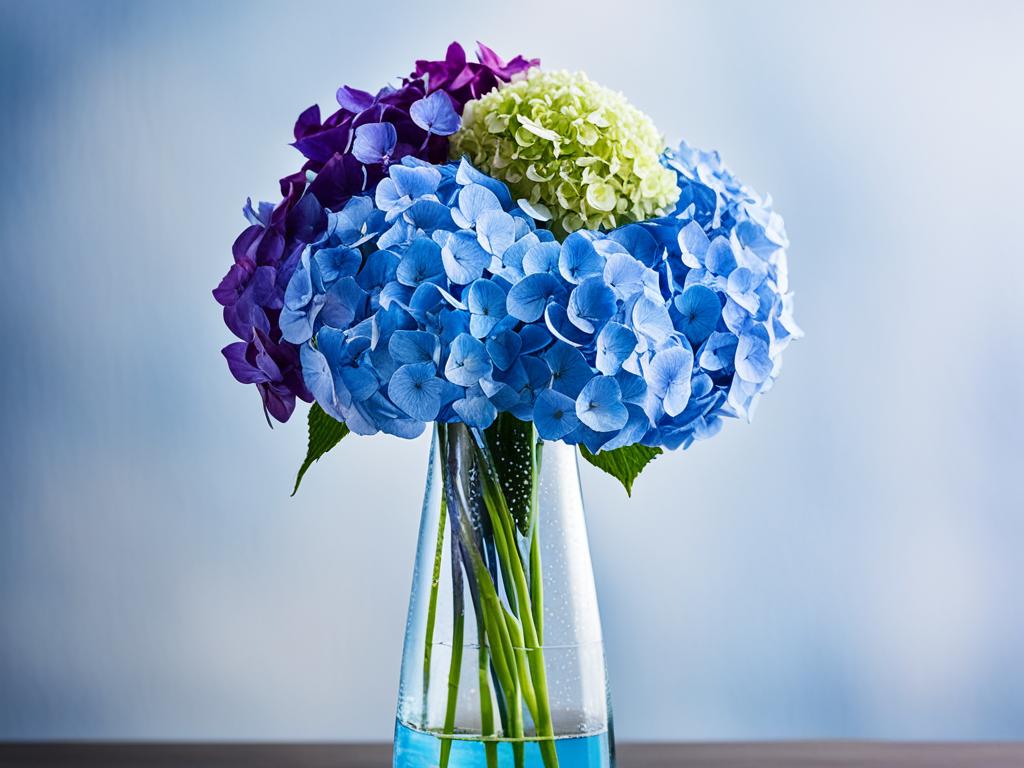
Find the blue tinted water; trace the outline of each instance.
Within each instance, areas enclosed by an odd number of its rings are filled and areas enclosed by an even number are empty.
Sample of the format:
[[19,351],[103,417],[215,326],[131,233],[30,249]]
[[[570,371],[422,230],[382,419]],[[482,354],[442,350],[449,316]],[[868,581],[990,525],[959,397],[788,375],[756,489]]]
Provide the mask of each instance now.
[[[559,768],[613,768],[614,762],[607,731],[592,735],[554,739]],[[398,721],[396,728],[394,750],[394,768],[438,768],[442,739],[431,733],[415,730]],[[448,764],[449,768],[488,768],[483,741],[452,739],[452,747]],[[537,741],[525,741],[523,767],[528,768],[545,768]],[[512,742],[500,741],[497,746],[497,764],[499,768],[513,768],[514,764]]]

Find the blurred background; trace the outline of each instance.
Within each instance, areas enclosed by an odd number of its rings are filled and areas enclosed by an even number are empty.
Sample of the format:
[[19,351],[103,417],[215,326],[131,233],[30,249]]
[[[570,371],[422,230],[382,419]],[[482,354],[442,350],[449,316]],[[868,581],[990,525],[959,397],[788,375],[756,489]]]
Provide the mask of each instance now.
[[1024,482],[1024,261],[1019,244],[1024,6],[1016,3],[657,3],[545,2],[503,4],[3,2],[0,36],[0,153],[5,189],[0,202],[0,255],[6,289],[0,310],[5,373],[0,382],[0,738],[390,739],[428,439],[352,438],[312,469],[296,499],[287,496],[306,445],[304,415],[271,432],[262,418],[256,389],[234,383],[218,350],[231,340],[210,293],[228,267],[245,197],[277,200],[277,179],[302,163],[288,143],[295,115],[316,101],[329,110],[339,84],[374,89],[424,57],[440,57],[452,39],[540,57],[548,68],[584,68],[598,81],[625,92],[669,137],[713,148],[754,188],[772,194],[787,223],[798,319],[808,336],[787,351],[786,370],[750,425],[731,423],[717,439],[658,459],[639,480],[631,501],[612,479],[583,467],[592,545],[620,739],[748,739],[803,738],[999,739],[1024,737]]

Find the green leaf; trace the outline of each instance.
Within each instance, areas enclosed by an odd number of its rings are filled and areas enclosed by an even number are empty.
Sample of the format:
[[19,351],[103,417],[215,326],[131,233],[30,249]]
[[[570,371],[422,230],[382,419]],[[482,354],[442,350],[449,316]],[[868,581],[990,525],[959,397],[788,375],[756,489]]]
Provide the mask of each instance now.
[[349,432],[347,426],[328,415],[315,401],[308,412],[308,447],[306,457],[297,474],[292,496],[296,494],[302,479],[308,468],[341,441]]
[[594,454],[581,444],[580,449],[581,455],[591,464],[618,479],[626,490],[627,495],[631,496],[633,483],[647,464],[663,452],[661,448],[654,448],[636,444],[609,451],[604,451]]

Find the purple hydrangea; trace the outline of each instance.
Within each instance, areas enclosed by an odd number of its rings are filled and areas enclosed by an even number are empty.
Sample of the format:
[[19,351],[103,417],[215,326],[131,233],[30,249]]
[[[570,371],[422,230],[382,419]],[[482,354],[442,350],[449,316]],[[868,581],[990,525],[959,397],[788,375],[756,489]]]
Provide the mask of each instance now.
[[296,397],[310,402],[312,398],[297,372],[298,348],[283,339],[279,323],[286,288],[305,246],[324,237],[328,211],[340,210],[353,196],[373,191],[392,165],[409,156],[440,165],[448,158],[448,136],[457,129],[466,102],[540,62],[517,56],[507,64],[488,47],[479,45],[478,62],[468,62],[460,44],[452,43],[442,61],[418,61],[415,70],[397,87],[386,87],[374,94],[344,86],[337,91],[338,110],[323,120],[318,105],[304,111],[295,123],[293,144],[307,160],[300,170],[280,180],[282,200],[275,206],[262,202],[256,212],[249,203],[244,210],[250,224],[233,243],[234,263],[213,293],[223,308],[225,324],[241,340],[222,350],[237,381],[257,384],[266,414],[283,423],[293,413]]

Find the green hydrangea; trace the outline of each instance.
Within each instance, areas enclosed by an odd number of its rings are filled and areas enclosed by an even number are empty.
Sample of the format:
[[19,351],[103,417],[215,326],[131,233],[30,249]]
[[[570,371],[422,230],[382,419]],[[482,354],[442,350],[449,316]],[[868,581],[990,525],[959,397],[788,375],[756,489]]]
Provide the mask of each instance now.
[[550,211],[553,229],[561,235],[581,228],[610,229],[628,222],[644,220],[667,213],[679,197],[675,173],[662,165],[659,158],[666,145],[650,118],[631,105],[621,94],[594,83],[584,73],[531,71],[525,79],[505,85],[466,105],[461,129],[451,139],[452,158],[467,155],[475,166],[508,184],[514,195]]

